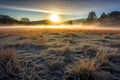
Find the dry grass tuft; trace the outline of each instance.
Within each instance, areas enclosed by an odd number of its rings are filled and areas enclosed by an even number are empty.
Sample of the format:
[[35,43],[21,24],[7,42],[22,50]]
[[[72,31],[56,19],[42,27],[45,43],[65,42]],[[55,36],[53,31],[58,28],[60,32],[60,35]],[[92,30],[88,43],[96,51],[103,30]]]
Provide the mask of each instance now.
[[120,46],[120,42],[112,42],[108,44],[108,46],[113,47],[119,48]]
[[70,45],[69,44],[69,43],[65,45],[62,49],[62,55],[67,56],[71,54],[72,53],[74,53],[74,51]]
[[7,50],[3,49],[0,49],[0,60],[11,61],[16,61],[17,59],[17,55],[14,49],[5,49]]
[[17,57],[17,54],[16,54],[14,49],[0,49],[0,80],[24,80],[23,75],[24,77],[22,67],[21,68],[20,63]]
[[54,71],[62,69],[62,68],[64,64],[62,61],[54,60],[53,59],[49,67],[51,71]]
[[106,35],[102,35],[99,39],[99,41],[106,42],[106,38],[107,36]]
[[48,49],[49,53],[54,54],[59,54],[63,56],[69,56],[71,54],[75,53],[75,50],[68,44],[70,43],[66,44],[65,46],[58,48],[50,48]]
[[104,63],[108,60],[108,56],[106,51],[104,51],[100,50],[97,54],[95,58],[91,60],[92,59],[86,58],[80,59],[79,63],[71,70],[70,69],[70,73],[69,71],[66,78],[66,80],[96,80],[94,74],[95,71]]

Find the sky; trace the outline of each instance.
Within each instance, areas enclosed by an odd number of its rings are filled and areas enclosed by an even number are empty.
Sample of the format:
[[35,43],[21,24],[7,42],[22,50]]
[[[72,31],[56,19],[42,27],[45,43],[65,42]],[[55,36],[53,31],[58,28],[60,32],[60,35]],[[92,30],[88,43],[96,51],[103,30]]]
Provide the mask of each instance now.
[[62,20],[64,21],[67,20],[78,19],[85,18],[87,17],[89,12],[91,11],[95,11],[98,17],[103,13],[103,12],[108,13],[112,11],[120,11],[120,0],[0,0],[0,14],[3,14],[8,15],[14,18],[19,20],[23,17],[27,17],[28,18],[32,21],[43,20],[41,19],[46,19],[50,16],[49,15],[53,13],[58,14],[60,15]]

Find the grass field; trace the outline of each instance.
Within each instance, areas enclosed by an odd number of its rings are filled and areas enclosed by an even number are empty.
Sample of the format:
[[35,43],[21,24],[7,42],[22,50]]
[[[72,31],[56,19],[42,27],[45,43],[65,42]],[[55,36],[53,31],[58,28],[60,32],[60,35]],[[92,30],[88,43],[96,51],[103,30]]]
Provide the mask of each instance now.
[[55,29],[0,29],[0,80],[120,80],[120,31],[104,30],[75,30]]

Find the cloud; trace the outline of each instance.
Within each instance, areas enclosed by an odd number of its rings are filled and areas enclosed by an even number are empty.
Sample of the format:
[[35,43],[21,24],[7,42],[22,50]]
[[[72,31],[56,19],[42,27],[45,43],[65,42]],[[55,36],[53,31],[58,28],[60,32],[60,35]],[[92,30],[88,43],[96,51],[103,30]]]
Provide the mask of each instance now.
[[120,1],[118,0],[113,0],[115,1],[111,0],[0,0],[0,7],[10,8],[15,9],[23,10],[34,11],[40,12],[51,13],[66,14],[72,15],[83,14],[87,13],[92,10],[97,11],[108,10],[106,9],[114,8],[119,5],[120,5]]

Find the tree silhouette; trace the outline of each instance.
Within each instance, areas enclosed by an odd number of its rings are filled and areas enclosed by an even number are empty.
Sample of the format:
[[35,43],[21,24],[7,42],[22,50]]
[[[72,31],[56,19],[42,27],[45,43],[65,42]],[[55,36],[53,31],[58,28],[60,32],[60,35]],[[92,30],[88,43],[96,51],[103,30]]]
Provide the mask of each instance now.
[[73,23],[72,19],[71,21],[70,19],[69,24],[72,25]]
[[115,19],[120,19],[120,12],[118,11],[114,11],[110,13],[109,12],[108,16]]
[[104,12],[100,17],[100,19],[107,17],[106,16],[106,14]]
[[30,22],[29,18],[21,18],[21,20],[19,21],[26,22]]
[[107,15],[104,13],[102,13],[99,19],[97,20],[99,21],[103,21],[106,17],[107,19]]
[[92,22],[96,21],[97,19],[96,13],[93,11],[91,11],[88,16],[87,21]]

